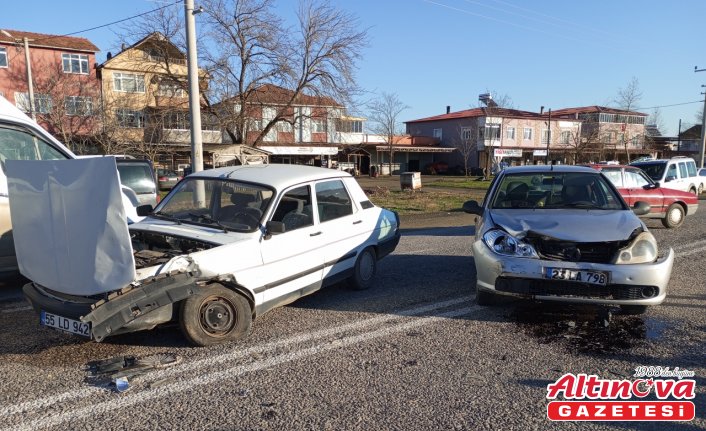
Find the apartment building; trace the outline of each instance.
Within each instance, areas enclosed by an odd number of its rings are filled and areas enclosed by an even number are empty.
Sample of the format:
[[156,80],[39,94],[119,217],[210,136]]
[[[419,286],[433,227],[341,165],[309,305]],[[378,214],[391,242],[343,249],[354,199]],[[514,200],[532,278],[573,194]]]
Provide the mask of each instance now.
[[[99,125],[100,95],[100,88],[95,69],[95,55],[99,48],[85,38],[54,35],[6,29],[0,29],[0,95],[27,113],[35,117],[43,127],[75,151],[79,151],[90,143]],[[32,91],[30,95],[29,84],[31,78]],[[34,103],[29,102],[32,95]],[[29,60],[29,75],[27,59]]]
[[582,121],[578,119],[560,119],[550,116],[548,112],[537,113],[519,110],[495,107],[483,107],[453,112],[447,107],[445,114],[413,120],[405,122],[407,134],[413,137],[431,136],[440,142],[441,147],[457,149],[438,157],[450,166],[464,166],[468,163],[469,168],[482,169],[491,167],[502,162],[513,165],[535,164],[550,160],[573,161],[580,139]]

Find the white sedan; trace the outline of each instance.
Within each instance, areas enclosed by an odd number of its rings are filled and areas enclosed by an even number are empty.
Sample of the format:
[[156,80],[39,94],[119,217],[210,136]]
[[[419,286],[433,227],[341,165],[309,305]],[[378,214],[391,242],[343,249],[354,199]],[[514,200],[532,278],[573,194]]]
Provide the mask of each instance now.
[[[70,232],[84,232],[92,226],[84,207],[71,216],[63,215],[50,230],[66,232],[57,243],[45,245],[52,253],[40,256],[35,250],[18,251],[24,275],[33,281],[24,287],[24,292],[40,316],[40,324],[102,341],[108,335],[147,329],[177,319],[186,337],[194,344],[203,346],[240,339],[249,333],[253,319],[276,307],[286,304],[336,282],[347,280],[354,289],[366,289],[373,284],[378,260],[392,252],[399,242],[399,219],[396,213],[377,207],[371,203],[353,177],[342,171],[294,165],[260,165],[221,168],[192,174],[177,185],[156,208],[137,208],[146,219],[129,227],[116,224],[109,239],[100,239],[105,233],[98,222],[95,233],[74,235]],[[52,199],[27,197],[26,183],[39,184],[39,179],[24,167],[14,171],[29,178],[14,180],[15,189],[25,197],[11,200],[12,212],[41,214],[51,210],[28,207],[35,201],[71,201],[80,194],[60,197],[56,186],[46,188]],[[16,242],[30,243],[50,239],[35,228],[29,232],[18,222],[15,235]],[[72,257],[74,250],[98,250],[94,256]],[[54,183],[59,163],[45,168]],[[71,179],[71,187],[77,189],[75,174]],[[101,256],[111,257],[101,265]]]

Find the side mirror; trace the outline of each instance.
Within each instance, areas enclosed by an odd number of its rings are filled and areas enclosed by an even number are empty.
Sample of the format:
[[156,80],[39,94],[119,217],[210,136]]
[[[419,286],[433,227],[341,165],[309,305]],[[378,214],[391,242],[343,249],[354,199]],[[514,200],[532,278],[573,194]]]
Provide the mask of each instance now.
[[660,182],[655,182],[654,184],[654,188],[659,188],[661,187]]
[[152,213],[153,209],[152,205],[146,204],[148,205],[142,205],[137,207],[136,209],[137,215],[143,217],[148,215]]
[[462,208],[464,212],[481,216],[483,215],[483,208],[478,205],[477,201],[471,200],[466,202],[465,202],[462,207]]
[[267,221],[265,228],[265,240],[269,239],[274,234],[280,234],[285,232],[286,230],[285,226],[283,222],[275,221],[269,220],[271,221]]
[[632,210],[635,215],[640,216],[644,215],[649,214],[651,206],[646,202],[642,201],[637,201],[634,205]]

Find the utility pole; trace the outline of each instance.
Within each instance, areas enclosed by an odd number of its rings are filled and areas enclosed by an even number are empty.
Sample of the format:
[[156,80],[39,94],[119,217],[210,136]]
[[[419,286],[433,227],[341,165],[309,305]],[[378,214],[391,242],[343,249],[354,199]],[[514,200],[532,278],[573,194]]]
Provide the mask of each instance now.
[[32,119],[36,121],[36,114],[34,96],[33,83],[31,66],[29,48],[29,40],[27,37],[23,37],[26,66],[27,78],[29,101],[29,112]]
[[187,56],[189,95],[190,120],[192,163],[192,172],[198,172],[203,170],[203,151],[200,108],[200,102],[199,81],[197,61],[197,53],[194,15],[201,11],[194,11],[194,0],[184,0],[187,43]]
[[[700,167],[704,169],[704,158],[706,147],[706,94],[704,97],[704,109],[702,113],[701,141],[700,162]],[[706,69],[699,69],[696,65],[693,72],[699,72],[706,71]],[[705,87],[703,84],[701,87]],[[701,94],[704,95],[703,91]]]
[[545,164],[546,165],[548,164],[548,160],[549,150],[551,139],[551,108],[548,108],[548,124],[547,122],[548,128],[547,143],[546,147]]

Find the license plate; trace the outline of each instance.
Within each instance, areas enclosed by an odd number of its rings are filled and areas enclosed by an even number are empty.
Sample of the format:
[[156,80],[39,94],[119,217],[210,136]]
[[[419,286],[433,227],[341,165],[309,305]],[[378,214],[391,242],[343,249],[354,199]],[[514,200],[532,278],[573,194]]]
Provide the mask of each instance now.
[[50,327],[77,335],[85,336],[90,338],[90,324],[50,313],[42,310],[40,317],[40,324],[44,326]]
[[545,278],[550,279],[557,280],[572,281],[605,286],[608,282],[609,274],[605,272],[597,271],[578,270],[562,268],[555,268],[547,267],[545,270]]

